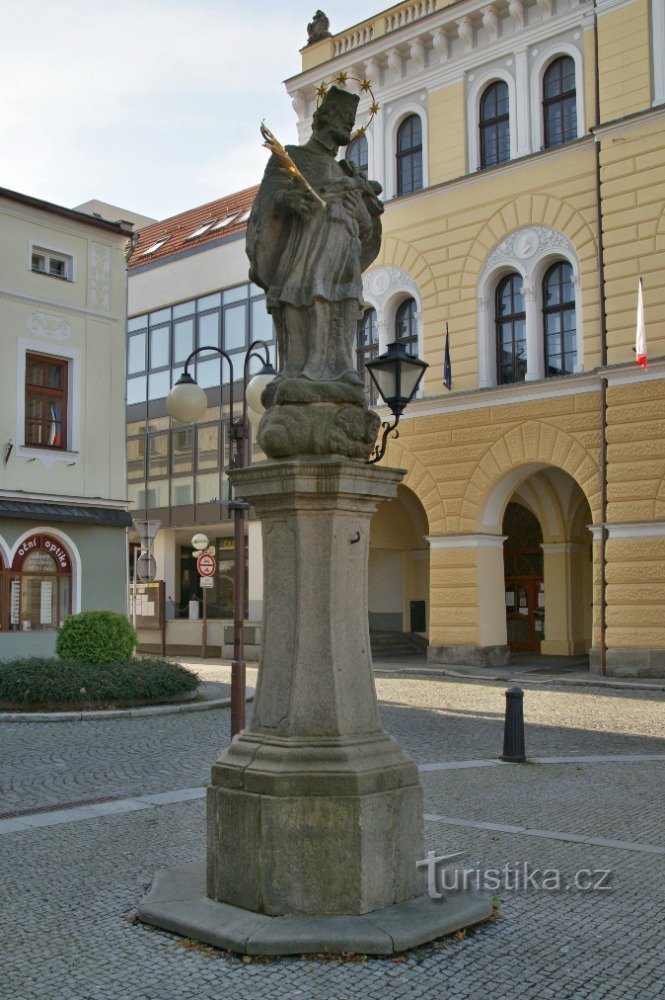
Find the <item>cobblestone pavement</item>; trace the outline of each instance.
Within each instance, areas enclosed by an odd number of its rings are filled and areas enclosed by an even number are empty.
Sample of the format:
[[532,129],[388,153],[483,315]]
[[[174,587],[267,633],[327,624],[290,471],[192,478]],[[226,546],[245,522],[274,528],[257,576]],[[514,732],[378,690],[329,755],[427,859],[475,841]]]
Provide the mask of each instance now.
[[[395,959],[358,961],[284,959],[248,963],[132,922],[137,905],[156,870],[204,857],[204,802],[198,799],[70,821],[34,829],[0,829],[0,998],[10,1000],[191,1000],[262,998],[332,1000],[421,997],[466,1000],[527,997],[536,1000],[649,1000],[665,996],[661,958],[665,941],[662,807],[664,760],[609,762],[587,760],[605,755],[665,755],[663,693],[566,688],[553,683],[525,692],[528,755],[580,757],[568,763],[446,767],[451,764],[496,758],[501,751],[504,684],[389,675],[376,679],[384,725],[428,770],[424,771],[426,849],[441,853],[466,849],[468,867],[520,870],[525,866],[562,871],[565,883],[577,870],[610,870],[611,890],[591,891],[499,888],[500,906],[498,918],[473,932]],[[98,798],[125,798],[204,785],[219,747],[229,739],[229,712],[217,710],[192,714],[89,722],[4,724],[0,727],[1,815],[56,807]],[[206,677],[223,680],[226,669],[205,665]]]

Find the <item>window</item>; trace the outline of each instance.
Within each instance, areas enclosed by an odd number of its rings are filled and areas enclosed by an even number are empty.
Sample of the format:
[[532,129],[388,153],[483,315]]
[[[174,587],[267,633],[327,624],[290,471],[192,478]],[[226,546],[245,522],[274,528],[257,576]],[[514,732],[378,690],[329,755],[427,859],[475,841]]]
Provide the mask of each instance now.
[[422,127],[420,117],[414,114],[406,118],[401,124],[397,133],[397,150],[396,154],[397,166],[397,195],[404,195],[422,189],[423,183],[422,144]]
[[403,302],[399,307],[396,314],[395,325],[395,337],[396,341],[404,345],[409,353],[414,356],[418,355],[417,305],[414,299],[410,298]]
[[66,255],[57,253],[37,247],[33,247],[31,254],[31,268],[33,272],[68,281],[73,281],[73,257]]
[[522,287],[523,279],[519,274],[513,273],[500,280],[496,290],[495,301],[496,349],[497,355],[497,384],[506,384],[524,381],[526,374],[526,314]]
[[213,225],[212,228],[213,231],[219,230],[227,227],[236,220],[239,213],[237,211],[232,213],[228,214],[218,222]]
[[480,163],[481,169],[505,162],[510,159],[510,133],[508,85],[503,81],[496,81],[486,88],[481,97],[480,102],[479,128],[480,134]]
[[567,262],[558,262],[549,268],[544,277],[542,288],[543,314],[543,326],[545,345],[545,376],[555,376],[574,373],[577,362],[575,300],[571,265]]
[[210,229],[211,229],[215,220],[205,223],[200,226],[186,237],[188,241],[189,240],[196,238],[205,233]]
[[162,239],[157,241],[152,244],[142,252],[141,256],[146,256],[151,254],[155,252],[163,246],[168,240],[170,236],[166,236],[166,237]]
[[377,399],[376,389],[365,368],[365,363],[377,357],[379,352],[379,339],[376,310],[371,308],[366,310],[358,325],[357,342],[357,370],[364,379],[371,403],[375,403]]
[[575,66],[572,57],[566,56],[558,58],[550,64],[544,75],[543,88],[544,145],[547,148],[577,139],[576,87],[575,82]]
[[26,357],[25,400],[25,445],[61,449],[67,449],[68,361],[50,356],[28,353]]
[[346,150],[346,160],[354,164],[360,173],[368,176],[368,144],[366,136],[360,136],[350,142]]
[[14,631],[28,631],[57,629],[65,618],[71,613],[71,584],[72,574],[70,557],[62,544],[56,539],[46,535],[33,535],[24,541],[18,549],[11,570],[7,571],[9,595],[9,621],[2,625]]

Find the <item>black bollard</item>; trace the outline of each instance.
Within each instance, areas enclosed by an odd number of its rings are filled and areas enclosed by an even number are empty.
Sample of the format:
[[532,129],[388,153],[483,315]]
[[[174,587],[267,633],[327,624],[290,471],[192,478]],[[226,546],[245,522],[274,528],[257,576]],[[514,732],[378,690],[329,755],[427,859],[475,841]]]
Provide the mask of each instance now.
[[524,731],[523,700],[524,691],[520,688],[515,686],[506,690],[505,694],[506,700],[503,752],[501,759],[506,762],[519,763],[526,763]]

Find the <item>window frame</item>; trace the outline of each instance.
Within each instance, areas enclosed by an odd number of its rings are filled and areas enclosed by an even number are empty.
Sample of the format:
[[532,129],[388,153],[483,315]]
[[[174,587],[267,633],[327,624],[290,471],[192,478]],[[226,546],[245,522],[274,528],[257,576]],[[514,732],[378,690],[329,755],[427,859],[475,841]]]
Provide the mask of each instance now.
[[[364,380],[371,406],[375,404],[378,398],[378,392],[365,367],[366,361],[376,359],[379,355],[379,335],[378,312],[374,306],[368,305],[364,310],[361,318],[358,322],[356,338],[356,369]],[[361,337],[365,332],[365,325],[369,322],[369,337],[366,344],[361,344]]]
[[[520,384],[526,381],[528,359],[527,354],[527,308],[526,297],[524,293],[524,278],[518,271],[512,270],[498,278],[493,294],[496,362],[495,366],[496,378],[496,385],[500,386]],[[504,341],[500,334],[505,327],[510,327],[511,359],[510,365],[514,375],[517,370],[519,360],[516,355],[516,344],[520,342],[524,344],[524,370],[522,378],[502,379],[502,370],[509,366],[501,360]],[[500,294],[509,281],[511,285],[510,295],[512,308],[517,293],[521,297],[523,309],[517,312],[514,307],[510,313],[503,315],[499,314],[499,304]],[[518,322],[523,323],[524,335],[521,341],[516,340],[515,333],[515,327]],[[515,289],[515,281],[520,285]]]
[[539,47],[539,54],[532,67],[530,77],[530,92],[532,141],[534,152],[555,151],[562,146],[545,147],[545,127],[543,111],[543,93],[544,77],[548,68],[557,58],[568,56],[573,60],[575,69],[577,140],[586,134],[586,112],[584,98],[584,89],[579,82],[584,80],[584,55],[577,46],[568,42],[553,39]]
[[[32,273],[66,282],[73,283],[75,278],[74,256],[66,251],[51,248],[30,241],[28,251],[28,267]],[[64,273],[60,274],[52,272],[50,266],[52,260],[64,266]],[[34,257],[42,257],[45,263],[45,268],[34,267]]]
[[[577,366],[578,350],[578,340],[576,300],[573,267],[567,259],[559,259],[549,264],[544,273],[540,285],[541,297],[542,330],[544,358],[544,377],[563,377],[574,373]],[[546,306],[546,285],[549,277],[558,269],[568,268],[570,272],[570,280],[566,283],[559,276],[559,289],[562,290],[564,285],[569,283],[573,289],[572,298],[563,302],[563,293],[560,302],[551,306]],[[550,356],[549,343],[554,337],[558,337],[560,350],[558,354],[564,367],[566,357],[572,355],[574,360],[570,371],[563,370],[551,373],[549,369],[549,360]],[[564,329],[564,317],[572,312],[574,321],[574,336],[575,346],[573,351],[565,351],[564,333],[569,332]],[[560,330],[553,333],[547,333],[547,317],[559,314],[561,318]]]
[[[68,451],[68,419],[69,399],[70,363],[68,359],[32,351],[27,351],[25,357],[25,378],[23,387],[24,397],[24,421],[23,444],[24,448],[45,448],[58,451]],[[45,417],[38,419],[28,416],[30,398],[39,396],[59,401],[61,405],[61,429],[59,435],[60,443],[43,443],[28,440],[28,426],[36,423],[45,433],[48,425]],[[62,373],[62,386],[56,387],[35,384],[28,382],[28,372],[30,364],[48,365],[59,368]],[[55,420],[50,421],[55,426]]]
[[[511,151],[510,95],[510,89],[506,81],[500,78],[493,80],[486,85],[480,94],[478,102],[478,133],[479,169],[483,170],[509,162],[512,158]],[[500,87],[505,88],[506,112],[502,114],[496,114],[492,117],[483,118],[483,104],[492,91],[496,91]],[[507,139],[507,155],[503,158],[498,158],[490,162],[486,159],[485,136],[491,132],[495,134],[496,140],[497,154],[500,146],[500,139]]]
[[[346,148],[345,155],[345,159],[356,166],[357,170],[367,178],[369,170],[369,147],[367,135],[354,137]],[[364,152],[364,162],[359,155],[359,161],[353,160],[354,146]]]
[[[417,300],[412,296],[406,297],[396,308],[393,327],[395,336],[394,335],[395,342],[402,344],[406,349],[409,354],[415,357],[419,357],[419,312]],[[408,336],[401,336],[399,332],[399,326],[402,321],[402,315],[408,308]]]
[[[395,146],[394,150],[395,168],[395,185],[396,197],[400,197],[418,192],[425,187],[424,156],[424,143],[423,138],[424,124],[420,114],[411,111],[402,118],[395,132]],[[408,123],[413,124],[414,120],[418,122],[420,133],[420,142],[400,150],[400,136]],[[408,159],[412,178],[419,169],[420,177],[420,186],[413,186],[408,190],[404,190],[404,179],[403,172]]]
[[[577,69],[574,58],[569,53],[562,53],[549,60],[543,70],[540,90],[543,144],[543,149],[554,149],[573,141],[578,138],[579,132],[577,117]],[[560,66],[567,60],[571,62],[573,68],[574,86],[573,90],[562,91],[553,97],[547,98],[545,94],[546,77],[555,66]],[[558,117],[561,128],[562,140],[555,142],[551,141],[549,135],[550,125],[548,109],[558,109]],[[572,99],[575,112],[574,135],[565,136],[564,123],[565,119],[564,110],[564,104]],[[558,78],[563,79],[561,71]]]
[[[4,559],[0,552],[0,586],[2,592],[0,629],[6,634],[29,634],[46,631],[58,631],[61,622],[71,615],[79,605],[78,583],[79,569],[76,554],[68,543],[50,528],[36,529],[25,534],[15,545],[12,559]],[[26,620],[23,610],[24,581],[33,579],[55,581],[55,620],[41,628],[24,628],[23,624]],[[36,552],[44,552],[55,562],[55,570],[42,572],[23,569],[27,559]],[[11,591],[13,582],[17,582],[19,597],[18,620],[12,623]],[[67,609],[64,617],[60,617],[62,602],[62,589],[67,580]]]

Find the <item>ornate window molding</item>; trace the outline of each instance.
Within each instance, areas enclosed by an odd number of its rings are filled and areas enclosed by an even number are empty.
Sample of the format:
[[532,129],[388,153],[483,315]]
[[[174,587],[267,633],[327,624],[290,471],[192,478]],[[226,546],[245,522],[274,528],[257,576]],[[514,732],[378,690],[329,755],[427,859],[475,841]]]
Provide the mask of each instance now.
[[[40,342],[19,338],[17,345],[16,442],[16,456],[30,460],[38,460],[46,469],[50,469],[57,463],[78,464],[80,457],[81,435],[81,360],[80,351],[60,341],[51,345],[42,341]],[[29,352],[68,361],[68,387],[66,425],[68,429],[66,448],[60,450],[32,447],[25,444],[25,406],[26,360]]]
[[545,133],[543,107],[543,81],[546,70],[557,57],[568,56],[573,59],[575,66],[577,138],[583,136],[586,130],[584,98],[584,69],[582,53],[576,45],[554,39],[539,44],[531,53],[533,60],[531,71],[531,117],[534,152],[545,148]]
[[505,69],[493,67],[479,73],[473,73],[468,76],[467,119],[469,123],[468,136],[468,168],[470,174],[481,169],[481,154],[479,137],[480,115],[480,101],[487,88],[492,82],[501,81],[508,85],[509,113],[510,159],[514,159],[518,148],[517,121],[520,111],[518,107],[516,81],[513,75]]
[[545,378],[543,321],[542,316],[542,281],[547,268],[558,260],[567,260],[572,268],[575,293],[575,308],[577,327],[577,358],[576,373],[583,371],[583,341],[579,262],[573,246],[563,234],[546,226],[530,226],[513,231],[498,244],[489,256],[481,274],[478,286],[478,326],[479,388],[495,387],[497,368],[494,305],[494,294],[498,283],[507,273],[516,272],[522,276],[526,313],[527,368],[525,381],[536,381]]
[[366,307],[373,307],[376,312],[379,337],[379,354],[385,352],[389,343],[395,341],[395,321],[398,308],[406,299],[414,298],[417,308],[416,317],[419,336],[418,341],[419,355],[422,351],[422,298],[417,284],[409,274],[400,268],[393,266],[385,266],[371,269],[363,275],[363,291]]
[[[429,154],[428,149],[428,125],[426,109],[412,98],[407,103],[400,103],[399,109],[388,110],[385,132],[385,200],[397,197],[397,133],[400,126],[406,118],[412,115],[416,115],[421,119],[422,137],[422,189],[427,188],[429,184],[428,169]],[[370,161],[370,177],[372,176],[371,169],[372,165]]]

